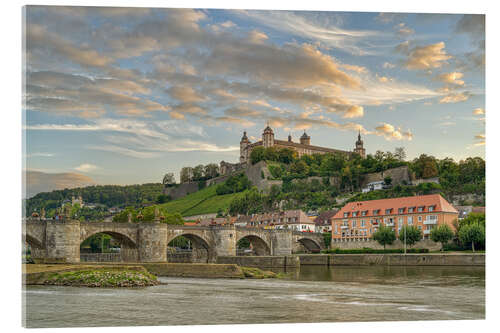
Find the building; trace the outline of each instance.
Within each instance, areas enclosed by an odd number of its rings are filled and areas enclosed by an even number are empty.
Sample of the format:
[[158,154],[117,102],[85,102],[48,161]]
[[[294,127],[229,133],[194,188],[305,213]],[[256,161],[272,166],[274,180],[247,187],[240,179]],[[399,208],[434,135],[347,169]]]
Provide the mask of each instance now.
[[362,189],[362,193],[365,193],[376,190],[384,189],[385,182],[383,181],[374,181],[376,182],[371,182],[367,184],[365,188]]
[[457,210],[459,212],[458,219],[461,220],[465,218],[470,213],[485,213],[485,207],[475,206],[454,206]]
[[411,225],[415,226],[422,231],[423,239],[428,239],[431,229],[438,225],[447,224],[454,229],[453,223],[458,217],[458,211],[439,194],[406,197],[355,202],[348,203],[340,210],[335,214],[331,220],[332,226],[332,242],[346,241],[367,240],[378,230],[379,226],[383,225],[391,227],[395,231],[397,236],[403,225]]
[[331,153],[338,153],[350,155],[354,152],[359,154],[363,158],[365,158],[366,153],[360,133],[358,135],[358,139],[355,143],[355,147],[353,151],[347,151],[311,145],[311,137],[304,131],[303,135],[300,138],[300,142],[293,142],[291,135],[288,136],[288,140],[279,140],[274,138],[274,133],[269,124],[264,130],[262,134],[262,140],[252,143],[249,140],[245,131],[240,142],[240,164],[249,161],[252,150],[257,147],[262,146],[265,148],[276,147],[281,149],[288,148],[296,151],[299,157],[305,155]]
[[318,233],[327,233],[332,231],[332,227],[331,220],[336,213],[337,213],[339,209],[331,209],[333,210],[328,210],[321,213],[314,219],[316,231]]
[[309,232],[315,232],[315,222],[308,217],[302,210],[289,210],[270,213],[256,214],[249,216],[239,216],[234,223],[235,226],[246,227],[254,227],[268,229],[291,229],[296,231]]

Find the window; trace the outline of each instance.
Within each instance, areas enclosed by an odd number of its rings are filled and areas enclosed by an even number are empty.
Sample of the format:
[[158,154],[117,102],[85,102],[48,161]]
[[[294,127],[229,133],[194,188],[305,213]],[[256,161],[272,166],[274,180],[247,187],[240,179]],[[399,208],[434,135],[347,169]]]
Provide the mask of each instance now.
[[422,226],[419,225],[418,228],[420,230],[422,230]]
[[398,220],[398,223],[401,224],[403,223],[403,219],[401,216]]
[[354,219],[352,222],[352,227],[355,228],[356,228],[356,222]]
[[413,213],[415,208],[416,207],[409,207],[408,210],[409,213]]
[[365,227],[365,220],[361,220],[361,227]]
[[392,208],[388,209],[386,209],[385,212],[385,214],[391,214],[392,210]]
[[376,215],[380,212],[379,211],[378,209],[374,210],[373,209],[373,214]]
[[358,213],[359,212],[353,212],[352,215],[354,217],[356,217]]
[[421,206],[419,207],[418,208],[418,212],[423,212],[424,211],[424,207],[426,206]]
[[422,216],[418,216],[418,221],[421,222],[422,220]]
[[411,216],[407,217],[407,223],[408,225],[412,225],[413,223],[413,218],[414,217]]
[[428,209],[429,212],[433,212],[435,208],[434,204],[433,206],[429,206]]
[[349,216],[349,212],[345,212],[344,215],[344,217],[348,217]]
[[362,216],[366,216],[368,212],[369,211],[362,211]]
[[406,208],[399,208],[398,211],[399,214],[403,214],[404,213],[404,209]]

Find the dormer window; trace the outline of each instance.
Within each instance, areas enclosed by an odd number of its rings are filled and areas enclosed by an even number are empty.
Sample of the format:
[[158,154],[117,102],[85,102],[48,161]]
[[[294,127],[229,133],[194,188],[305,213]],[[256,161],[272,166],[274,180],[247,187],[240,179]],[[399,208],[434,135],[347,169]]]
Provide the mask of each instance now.
[[403,214],[405,209],[404,206],[403,208],[399,208],[398,211],[399,214]]
[[349,216],[349,212],[344,212],[344,217],[348,217]]
[[435,209],[435,205],[431,205],[433,206],[429,206],[428,209],[429,212],[433,212]]
[[358,212],[353,212],[352,215],[354,217],[356,217],[358,214]]
[[362,216],[366,216],[368,212],[369,211],[362,211],[361,215],[362,213]]
[[409,207],[408,210],[409,213],[414,213],[415,207]]
[[379,214],[379,211],[381,210],[377,209],[375,210],[373,210],[373,214],[375,215]]
[[418,208],[418,212],[423,212],[425,207],[426,206],[419,206]]
[[385,214],[391,214],[392,212],[392,208],[388,209],[386,209],[385,212]]

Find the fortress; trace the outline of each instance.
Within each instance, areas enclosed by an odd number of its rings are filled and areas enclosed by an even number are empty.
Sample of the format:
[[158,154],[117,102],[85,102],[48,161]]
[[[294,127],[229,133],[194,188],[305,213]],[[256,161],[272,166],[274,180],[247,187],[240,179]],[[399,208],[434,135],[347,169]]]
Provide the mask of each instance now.
[[274,147],[281,149],[288,148],[296,151],[299,157],[303,155],[321,154],[328,153],[339,153],[349,155],[356,153],[365,159],[366,153],[360,133],[358,135],[358,139],[355,143],[355,147],[353,151],[347,151],[311,145],[311,139],[306,132],[300,137],[300,143],[293,142],[290,134],[287,141],[275,139],[273,130],[268,125],[264,130],[262,134],[262,140],[252,143],[249,140],[245,131],[240,142],[240,163],[245,163],[249,161],[251,152],[255,147],[262,146],[265,148]]

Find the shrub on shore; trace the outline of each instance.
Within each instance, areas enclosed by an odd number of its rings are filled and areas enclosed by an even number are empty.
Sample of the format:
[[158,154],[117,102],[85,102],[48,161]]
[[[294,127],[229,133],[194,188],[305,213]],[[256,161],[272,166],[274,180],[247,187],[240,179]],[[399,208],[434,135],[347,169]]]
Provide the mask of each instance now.
[[75,286],[98,287],[142,287],[151,286],[159,284],[157,280],[156,276],[144,271],[124,270],[115,270],[100,269],[96,270],[86,270],[78,271],[58,272],[51,274],[49,278],[43,283],[49,285]]

